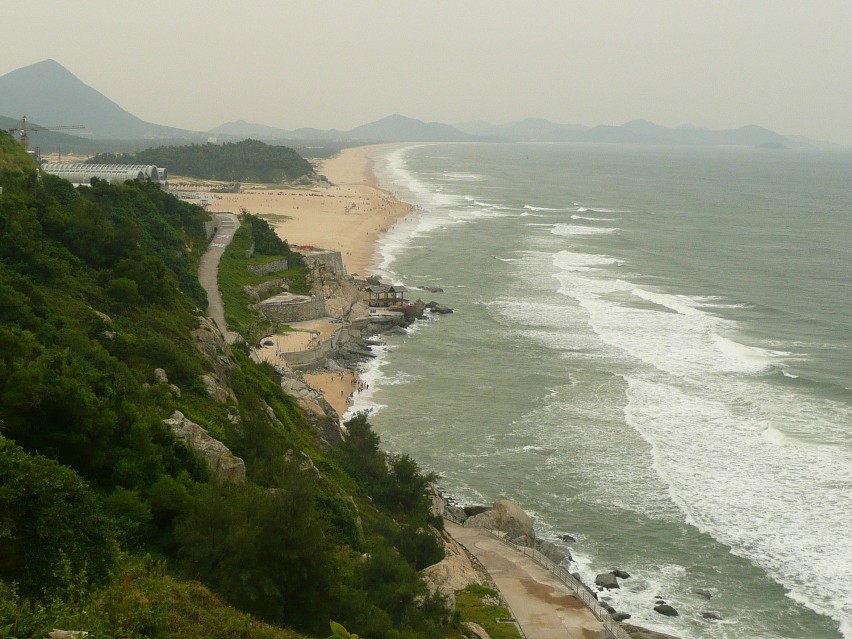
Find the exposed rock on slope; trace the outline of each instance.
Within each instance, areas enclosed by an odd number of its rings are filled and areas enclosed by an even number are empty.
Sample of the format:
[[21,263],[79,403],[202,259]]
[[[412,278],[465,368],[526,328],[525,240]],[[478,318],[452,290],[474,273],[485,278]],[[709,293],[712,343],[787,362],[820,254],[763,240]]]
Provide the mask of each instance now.
[[212,437],[205,429],[189,420],[179,411],[175,411],[171,418],[163,420],[171,429],[175,436],[185,442],[188,447],[206,460],[211,472],[218,480],[229,483],[241,484],[245,483],[245,465],[242,459],[233,455],[229,449],[221,442]]

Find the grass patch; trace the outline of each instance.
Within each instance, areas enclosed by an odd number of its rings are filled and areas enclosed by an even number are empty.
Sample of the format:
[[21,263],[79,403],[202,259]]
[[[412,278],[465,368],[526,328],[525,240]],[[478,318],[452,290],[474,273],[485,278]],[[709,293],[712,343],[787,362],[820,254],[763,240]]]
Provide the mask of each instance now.
[[521,636],[514,624],[497,622],[498,619],[508,619],[513,617],[506,607],[492,604],[489,599],[498,600],[499,596],[495,590],[479,584],[474,584],[456,594],[456,609],[460,615],[462,621],[474,622],[480,625],[488,632],[492,639],[521,639]]
[[[291,282],[290,291],[299,294],[310,294],[310,288],[307,282],[307,267],[298,266],[269,275],[256,275],[250,272],[247,267],[253,265],[260,265],[280,259],[281,256],[258,255],[249,258],[245,255],[250,249],[253,241],[250,229],[241,226],[223,255],[219,265],[218,277],[224,305],[226,321],[230,330],[238,332],[250,343],[254,343],[262,336],[271,332],[278,332],[280,328],[271,322],[258,310],[252,307],[255,302],[243,289],[247,286],[255,286],[274,279],[286,278]],[[266,296],[270,296],[279,291],[269,291]]]

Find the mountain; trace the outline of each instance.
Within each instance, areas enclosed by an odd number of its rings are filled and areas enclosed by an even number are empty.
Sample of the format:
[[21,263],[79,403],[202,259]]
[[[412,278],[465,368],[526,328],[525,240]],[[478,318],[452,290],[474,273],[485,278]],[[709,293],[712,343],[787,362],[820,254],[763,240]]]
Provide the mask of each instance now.
[[803,139],[786,137],[763,127],[751,125],[729,130],[713,130],[686,125],[675,128],[666,127],[644,120],[634,120],[619,126],[599,125],[591,128],[575,124],[557,124],[541,118],[530,118],[500,126],[478,121],[457,125],[460,130],[468,133],[481,135],[504,136],[514,141],[543,142],[577,142],[631,144],[690,145],[781,146],[800,147],[810,145]]
[[81,81],[56,61],[48,59],[10,72],[0,77],[0,114],[15,118],[25,115],[31,120],[45,125],[54,124],[81,124],[86,127],[80,136],[104,139],[162,139],[199,138],[201,134],[176,128],[163,126],[144,121],[128,112],[99,92]]
[[347,136],[355,139],[385,142],[398,141],[437,142],[487,141],[484,137],[465,133],[449,125],[435,122],[428,123],[397,114],[385,117],[377,121],[360,126],[345,132]]
[[578,135],[587,130],[586,126],[574,124],[557,124],[541,118],[526,118],[526,119],[500,126],[481,121],[474,121],[455,125],[462,131],[470,134],[505,137],[515,141],[544,141],[548,142],[565,141],[574,141]]
[[208,131],[207,133],[213,136],[230,137],[248,137],[256,139],[283,139],[291,136],[291,132],[275,127],[262,124],[250,123],[243,120],[238,120],[223,124]]

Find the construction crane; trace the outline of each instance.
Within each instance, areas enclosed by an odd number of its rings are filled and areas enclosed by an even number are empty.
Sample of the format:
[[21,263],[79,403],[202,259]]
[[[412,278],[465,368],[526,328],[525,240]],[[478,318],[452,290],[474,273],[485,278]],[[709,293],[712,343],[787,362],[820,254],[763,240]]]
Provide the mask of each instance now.
[[32,125],[27,123],[26,116],[22,116],[21,121],[19,126],[8,129],[8,132],[13,135],[18,132],[20,136],[20,141],[24,149],[28,151],[28,132],[48,131],[71,129],[81,129],[86,128],[82,125],[64,125],[48,126]]

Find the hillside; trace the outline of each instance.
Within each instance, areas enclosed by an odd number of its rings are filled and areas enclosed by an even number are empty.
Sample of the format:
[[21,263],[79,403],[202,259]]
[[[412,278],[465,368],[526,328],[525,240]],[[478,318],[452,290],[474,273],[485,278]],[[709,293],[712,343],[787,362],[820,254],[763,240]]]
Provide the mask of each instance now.
[[10,72],[0,77],[0,115],[15,118],[25,115],[32,121],[44,124],[80,124],[86,127],[81,137],[88,137],[100,139],[126,139],[143,138],[150,139],[199,138],[201,134],[146,122],[133,115],[93,88],[83,82],[55,60],[45,60]]
[[[246,346],[229,346],[201,310],[207,304],[195,272],[206,241],[203,209],[179,201],[150,184],[136,182],[114,187],[102,182],[77,189],[51,175],[42,176],[6,133],[0,133],[0,496],[0,630],[8,637],[43,637],[49,628],[87,629],[96,637],[239,636],[248,638],[299,636],[274,625],[325,638],[330,618],[371,639],[438,639],[456,632],[440,597],[429,595],[418,570],[440,559],[444,550],[429,529],[442,523],[429,514],[428,481],[409,457],[386,455],[363,415],[350,422],[347,441],[329,441],[282,390],[272,367],[252,363]],[[178,437],[201,427],[228,449],[229,466],[210,465]],[[285,244],[260,241],[272,261]]]
[[283,183],[311,177],[314,172],[313,167],[293,149],[283,146],[273,146],[251,139],[235,143],[174,146],[152,148],[130,154],[99,154],[90,159],[88,163],[149,164],[167,167],[172,174],[196,178],[243,182]]

